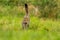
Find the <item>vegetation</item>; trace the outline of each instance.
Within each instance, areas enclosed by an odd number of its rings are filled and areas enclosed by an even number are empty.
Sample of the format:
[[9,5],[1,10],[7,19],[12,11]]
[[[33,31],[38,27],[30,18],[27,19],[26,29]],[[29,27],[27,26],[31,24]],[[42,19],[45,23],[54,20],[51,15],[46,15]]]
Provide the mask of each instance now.
[[[60,5],[60,0],[27,0],[29,1],[25,0],[0,0],[0,40],[60,40],[60,6],[59,3]],[[23,18],[25,14],[24,3],[28,3],[28,5],[33,5],[34,7],[38,7],[39,12],[38,16],[35,16],[32,10],[28,9],[30,10],[30,27],[28,29],[24,30],[22,29],[22,25],[21,25]],[[58,20],[55,20],[56,19]]]

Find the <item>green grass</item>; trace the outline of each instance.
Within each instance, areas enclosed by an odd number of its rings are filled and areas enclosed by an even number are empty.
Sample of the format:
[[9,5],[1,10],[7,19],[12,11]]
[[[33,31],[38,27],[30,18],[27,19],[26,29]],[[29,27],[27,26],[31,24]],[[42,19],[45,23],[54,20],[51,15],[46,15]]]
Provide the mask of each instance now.
[[[30,26],[29,29],[24,30],[22,29],[22,25],[21,24],[23,19],[23,16],[20,16],[25,14],[19,14],[19,12],[17,12],[16,10],[14,11],[14,10],[12,10],[10,11],[11,8],[9,9],[7,6],[6,9],[3,8],[3,9],[1,9],[2,11],[0,12],[0,40],[60,40],[60,21],[58,20],[57,21],[55,20],[54,21],[50,19],[43,20],[42,18],[41,19],[38,18],[33,16],[33,17],[30,17]],[[14,14],[16,11],[18,14]],[[11,11],[12,11],[12,12]],[[11,13],[10,13],[11,12]]]
[[[48,19],[44,20],[43,19],[39,19],[36,17],[31,17],[30,24],[30,26],[28,30],[23,30],[22,27],[21,23],[22,23],[23,18],[15,17],[9,17],[11,16],[7,17],[9,16],[5,16],[1,18],[0,19],[0,40],[60,40],[60,21],[53,21]],[[47,30],[48,30],[48,31],[47,32]]]

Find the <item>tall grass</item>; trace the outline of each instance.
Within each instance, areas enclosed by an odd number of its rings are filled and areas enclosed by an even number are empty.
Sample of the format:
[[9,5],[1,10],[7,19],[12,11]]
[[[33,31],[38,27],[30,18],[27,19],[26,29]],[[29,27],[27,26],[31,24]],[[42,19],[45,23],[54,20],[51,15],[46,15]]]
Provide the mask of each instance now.
[[54,20],[54,21],[50,19],[43,20],[42,18],[40,19],[34,16],[30,17],[30,26],[27,30],[23,30],[22,27],[21,22],[22,24],[23,17],[25,12],[20,11],[16,11],[19,10],[17,8],[5,7],[0,7],[1,11],[0,9],[0,40],[60,40],[60,21],[58,20],[59,21]]

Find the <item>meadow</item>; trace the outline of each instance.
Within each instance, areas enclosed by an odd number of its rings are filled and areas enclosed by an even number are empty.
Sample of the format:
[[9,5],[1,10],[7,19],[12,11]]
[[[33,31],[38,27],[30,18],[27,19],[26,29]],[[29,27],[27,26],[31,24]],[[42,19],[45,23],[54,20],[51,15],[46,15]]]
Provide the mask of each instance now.
[[[48,19],[48,18],[45,20],[42,19],[44,18],[39,18],[34,16],[30,16],[30,25],[28,29],[23,30],[22,27],[22,21],[24,16],[24,12],[20,11],[19,10],[18,12],[16,8],[18,7],[12,8],[10,6],[6,6],[4,7],[0,6],[0,10],[1,8],[0,13],[0,40],[60,40],[60,20],[56,20]],[[22,9],[21,8],[21,10],[22,10]]]

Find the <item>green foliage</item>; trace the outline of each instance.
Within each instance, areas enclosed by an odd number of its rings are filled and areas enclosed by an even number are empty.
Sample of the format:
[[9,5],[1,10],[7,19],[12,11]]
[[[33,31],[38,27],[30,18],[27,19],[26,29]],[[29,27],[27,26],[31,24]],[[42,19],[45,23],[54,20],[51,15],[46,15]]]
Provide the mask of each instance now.
[[[0,0],[0,40],[60,40],[60,21],[58,20],[54,20],[54,21],[48,18],[49,19],[43,20],[41,17],[41,19],[37,17],[33,16],[30,15],[30,25],[28,29],[24,30],[22,28],[22,21],[25,13],[24,10],[21,10],[24,8],[20,9],[19,10],[19,6],[16,5],[22,5],[23,6],[25,2],[26,3],[31,3],[31,5],[38,6],[39,8],[40,13],[41,11],[41,16],[45,17],[49,17],[47,16],[51,14],[54,15],[56,13],[58,13],[58,19],[60,16],[60,10],[58,10],[56,1],[52,0],[27,0],[29,1],[25,0]],[[46,8],[47,8],[47,9],[46,10]],[[55,8],[56,8],[56,9],[55,10]]]
[[39,8],[40,8],[41,16],[44,17],[49,17],[50,14],[50,16],[53,15],[57,14],[57,12],[58,8],[57,10],[58,7],[56,1],[52,0],[42,0]]
[[[52,18],[56,18],[59,17],[59,14],[58,11],[60,10],[58,9],[58,3],[57,0],[2,0],[0,1],[0,5],[3,5],[4,6],[6,5],[6,6],[11,6],[11,7],[14,7],[14,6],[24,6],[25,3],[27,3],[36,6],[39,8],[39,11],[40,11],[41,15],[39,17],[44,17],[47,18],[51,16]],[[53,17],[52,16],[53,16]]]

